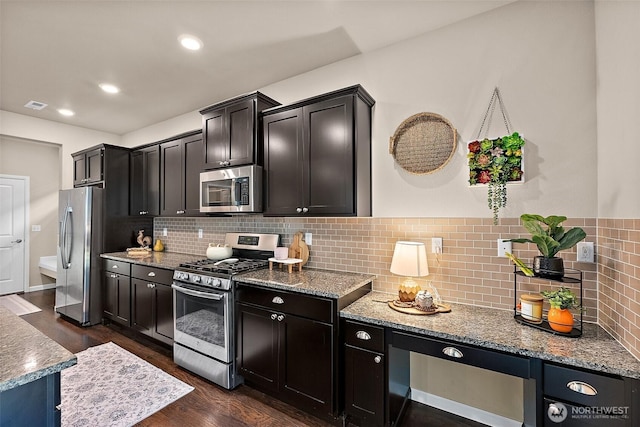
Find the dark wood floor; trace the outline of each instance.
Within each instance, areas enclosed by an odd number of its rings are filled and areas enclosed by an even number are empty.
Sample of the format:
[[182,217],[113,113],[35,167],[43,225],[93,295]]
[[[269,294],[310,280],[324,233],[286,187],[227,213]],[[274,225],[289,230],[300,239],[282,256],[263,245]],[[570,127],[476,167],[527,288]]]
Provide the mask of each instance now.
[[[77,353],[90,347],[111,341],[175,377],[194,387],[195,390],[139,423],[138,426],[220,426],[229,427],[252,426],[297,427],[310,426],[327,427],[331,425],[291,406],[270,397],[252,388],[242,385],[231,392],[179,367],[173,362],[171,350],[144,337],[130,332],[115,325],[98,325],[86,328],[79,327],[59,317],[53,310],[55,293],[52,289],[20,295],[43,310],[39,312],[22,316],[23,319],[73,353]],[[476,427],[482,425],[412,401],[401,426],[428,426],[444,427],[463,426]]]

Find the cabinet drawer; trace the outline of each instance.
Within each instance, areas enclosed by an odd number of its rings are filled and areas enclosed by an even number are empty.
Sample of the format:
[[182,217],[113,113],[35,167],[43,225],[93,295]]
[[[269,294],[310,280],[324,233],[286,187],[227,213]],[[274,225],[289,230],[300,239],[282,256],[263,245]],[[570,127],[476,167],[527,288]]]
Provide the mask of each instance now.
[[346,344],[363,349],[384,353],[384,328],[352,321],[345,321],[344,335]]
[[257,305],[272,310],[280,312],[299,316],[328,323],[333,323],[333,304],[331,300],[316,297],[303,294],[269,289],[260,288],[238,284],[236,293],[237,301]]
[[504,353],[497,351],[487,350],[451,342],[399,332],[394,331],[391,335],[391,345],[398,348],[409,350],[436,357],[498,372],[523,378],[530,378],[530,362],[528,358]]
[[624,382],[622,379],[549,364],[544,364],[544,394],[548,396],[583,405],[590,406],[623,406],[625,399]]
[[171,285],[173,281],[173,270],[169,270],[155,267],[144,266],[135,264],[132,265],[131,276],[133,277],[153,282],[159,283],[167,285]]
[[108,259],[103,259],[103,267],[104,271],[109,271],[115,273],[121,274],[126,276],[130,276],[130,272],[131,264],[123,261],[119,261]]

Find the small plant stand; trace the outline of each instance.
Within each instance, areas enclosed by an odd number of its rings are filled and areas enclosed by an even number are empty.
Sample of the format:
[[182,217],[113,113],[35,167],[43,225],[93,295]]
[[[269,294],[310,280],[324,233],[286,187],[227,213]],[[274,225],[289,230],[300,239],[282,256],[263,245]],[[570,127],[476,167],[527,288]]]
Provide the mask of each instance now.
[[565,273],[564,277],[557,279],[544,278],[538,276],[528,277],[514,265],[514,319],[519,323],[557,335],[575,338],[582,336],[583,324],[583,310],[579,310],[579,319],[573,310],[575,324],[571,332],[564,333],[553,330],[549,324],[547,319],[548,309],[543,309],[542,323],[534,323],[527,320],[522,317],[519,307],[519,296],[527,291],[519,290],[519,282],[525,278],[537,281],[545,281],[550,283],[555,286],[561,286],[570,285],[572,288],[579,284],[579,304],[581,308],[583,304],[583,272],[579,270],[565,268]]

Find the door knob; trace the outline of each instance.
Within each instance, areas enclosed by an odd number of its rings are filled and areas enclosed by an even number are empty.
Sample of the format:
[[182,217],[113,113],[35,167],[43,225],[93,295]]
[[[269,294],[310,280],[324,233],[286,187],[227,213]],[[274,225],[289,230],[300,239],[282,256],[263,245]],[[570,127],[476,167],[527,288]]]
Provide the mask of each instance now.
[[22,241],[22,239],[18,239],[14,241],[11,241],[11,243],[21,243]]

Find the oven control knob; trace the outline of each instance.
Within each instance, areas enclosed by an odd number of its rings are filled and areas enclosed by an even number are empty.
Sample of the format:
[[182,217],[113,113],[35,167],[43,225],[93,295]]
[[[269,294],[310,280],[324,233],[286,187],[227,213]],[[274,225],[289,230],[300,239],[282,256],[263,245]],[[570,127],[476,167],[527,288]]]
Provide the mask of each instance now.
[[222,283],[221,284],[221,280],[217,278],[214,278],[213,281],[212,285],[217,288],[220,288]]
[[179,279],[182,280],[188,280],[189,278],[189,274],[187,273],[180,273]]
[[201,277],[197,275],[194,275],[193,277],[192,275],[192,279],[193,283],[200,283],[201,279]]

